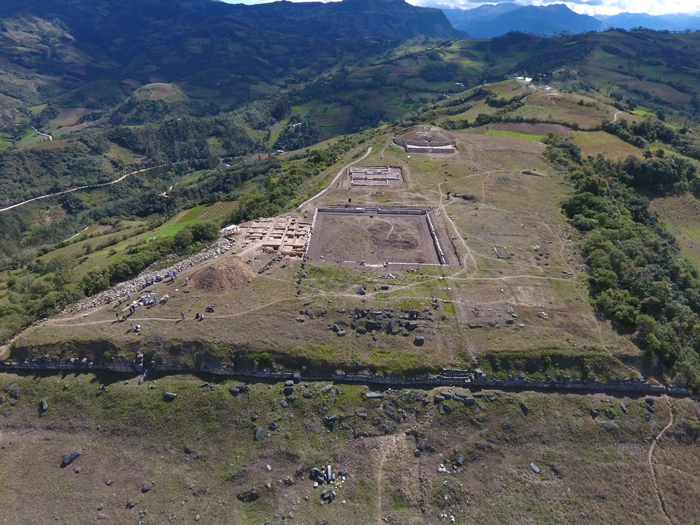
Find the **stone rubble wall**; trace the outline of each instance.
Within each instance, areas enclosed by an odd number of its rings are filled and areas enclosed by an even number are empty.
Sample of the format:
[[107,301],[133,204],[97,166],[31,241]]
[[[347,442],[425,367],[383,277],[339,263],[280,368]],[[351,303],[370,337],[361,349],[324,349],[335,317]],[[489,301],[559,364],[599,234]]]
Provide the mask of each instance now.
[[[135,277],[127,281],[118,284],[100,293],[93,297],[84,299],[62,311],[61,316],[78,311],[82,311],[104,305],[120,299],[125,301],[127,292],[134,294],[132,301],[137,299],[140,292],[145,288],[144,284],[146,280],[155,280],[157,275],[165,276],[169,272],[175,271],[179,273],[205,261],[221,255],[233,247],[233,243],[228,238],[220,238],[213,245],[183,260],[165,268],[158,269],[164,261],[156,261]],[[184,278],[179,278],[182,282],[184,287]]]
[[580,380],[569,376],[537,380],[511,376],[507,379],[492,379],[481,373],[472,373],[468,370],[446,369],[437,375],[408,377],[345,373],[341,371],[334,373],[308,373],[302,374],[288,371],[274,372],[255,370],[241,370],[224,365],[205,363],[195,368],[176,363],[151,364],[146,368],[141,360],[131,361],[124,358],[112,358],[106,362],[94,363],[85,359],[61,359],[44,357],[22,362],[0,361],[0,370],[7,372],[24,373],[34,371],[102,371],[140,375],[146,372],[199,374],[203,373],[237,378],[248,381],[280,381],[292,379],[299,381],[325,381],[376,386],[428,388],[441,387],[460,387],[474,390],[491,389],[498,390],[589,393],[644,395],[660,395],[665,394],[677,397],[687,397],[691,393],[685,388],[652,384],[642,379],[614,379],[604,382],[593,379]]

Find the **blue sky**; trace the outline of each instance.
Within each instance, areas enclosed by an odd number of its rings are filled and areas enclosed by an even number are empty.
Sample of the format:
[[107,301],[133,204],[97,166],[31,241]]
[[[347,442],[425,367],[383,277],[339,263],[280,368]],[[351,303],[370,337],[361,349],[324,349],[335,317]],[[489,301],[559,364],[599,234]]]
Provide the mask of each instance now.
[[[700,14],[700,0],[577,0],[562,2],[554,2],[543,0],[519,0],[514,2],[523,5],[546,5],[554,3],[564,3],[574,11],[584,14],[616,14],[623,12],[647,13],[657,15],[671,13],[679,13]],[[486,3],[499,3],[491,0],[408,0],[410,4],[425,6],[447,8],[459,8],[470,9]],[[238,3],[255,4],[264,3],[268,0],[224,0],[230,3]]]

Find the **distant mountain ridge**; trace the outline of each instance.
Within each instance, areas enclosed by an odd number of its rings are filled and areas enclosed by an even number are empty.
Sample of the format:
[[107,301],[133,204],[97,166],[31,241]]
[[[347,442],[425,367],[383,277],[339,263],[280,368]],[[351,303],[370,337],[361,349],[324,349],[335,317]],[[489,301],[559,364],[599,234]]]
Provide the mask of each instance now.
[[253,28],[291,34],[297,34],[330,39],[374,36],[395,39],[406,39],[424,36],[434,38],[470,38],[469,33],[454,28],[441,9],[414,6],[402,0],[345,0],[327,3],[278,1],[255,5],[235,4],[228,4],[211,0],[177,0],[190,9],[204,8],[208,11],[214,10],[221,15]]
[[452,9],[444,9],[445,14],[455,28],[466,31],[475,38],[489,38],[502,35],[511,31],[519,31],[544,36],[565,33],[575,34],[612,28],[632,29],[642,27],[657,30],[678,31],[700,29],[700,17],[685,15],[665,15],[655,16],[642,13],[623,13],[612,16],[592,16],[576,13],[563,4],[553,4],[545,6],[521,6],[508,2],[496,4],[486,4],[470,10]]

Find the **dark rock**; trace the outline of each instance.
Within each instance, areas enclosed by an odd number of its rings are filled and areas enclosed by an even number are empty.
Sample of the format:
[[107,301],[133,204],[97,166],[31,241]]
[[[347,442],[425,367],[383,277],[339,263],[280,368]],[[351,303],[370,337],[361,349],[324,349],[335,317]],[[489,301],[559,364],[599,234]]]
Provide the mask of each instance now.
[[384,413],[387,417],[398,423],[400,421],[398,417],[398,416],[387,410],[385,410]]
[[294,385],[294,381],[292,380],[286,380],[285,383],[285,387],[293,387]]
[[283,394],[286,396],[288,396],[292,394],[293,392],[293,388],[291,387],[285,387],[283,390]]
[[328,502],[328,503],[332,502],[335,498],[337,493],[333,490],[327,490],[322,493],[322,498],[323,500]]
[[307,432],[311,432],[311,427],[307,424],[309,423],[303,423],[303,426]]
[[440,406],[442,406],[445,413],[450,413],[453,411],[453,407],[452,407],[448,404],[444,403]]
[[293,395],[289,396],[287,398],[288,403],[289,402],[293,402],[297,400],[297,396]]
[[644,399],[646,400],[645,401],[648,406],[653,406],[655,401],[653,397],[648,397]]
[[303,397],[308,399],[313,397],[313,393],[311,392],[305,392],[304,394],[303,392]]
[[473,398],[465,398],[464,400],[464,404],[467,406],[472,406],[475,404],[476,400]]
[[520,402],[520,407],[522,411],[527,416],[530,410],[530,409],[526,403],[522,402]]
[[209,382],[205,382],[201,384],[200,383],[199,388],[204,388],[208,386],[209,386]]
[[254,440],[258,440],[262,431],[263,430],[259,427],[258,426],[255,430],[254,435]]
[[456,459],[456,463],[458,466],[462,466],[464,464],[464,460],[465,460],[464,456],[460,454]]
[[606,495],[602,493],[597,493],[595,497],[601,500],[605,500],[606,499]]
[[328,402],[328,406],[331,407],[334,405],[335,397],[336,392],[333,388],[330,392],[330,396]]
[[591,412],[591,418],[595,420],[597,417],[599,413],[600,412],[596,409],[592,409]]
[[424,343],[424,337],[422,336],[417,336],[414,340],[414,345],[418,346],[422,346]]
[[644,417],[646,421],[650,421],[651,417],[651,414],[648,412],[647,411],[644,415]]
[[81,453],[76,451],[73,451],[67,455],[62,458],[61,468],[64,468],[71,464],[76,459],[81,455]]
[[446,399],[441,395],[435,395],[434,400],[436,403],[440,403],[444,401]]
[[288,403],[284,399],[280,401],[280,403],[281,407],[285,409],[288,408]]
[[146,493],[148,492],[152,489],[152,485],[151,483],[147,483],[145,484],[144,484],[141,490],[142,493]]
[[610,432],[615,429],[614,428],[613,426],[606,423],[603,423],[599,426],[608,432]]
[[485,444],[476,444],[477,451],[478,450],[485,450]]
[[135,503],[131,500],[128,500],[126,503],[125,508],[127,509],[131,509],[135,507]]
[[414,451],[414,456],[416,457],[420,457],[421,453],[421,451],[417,449],[417,450]]
[[177,394],[172,392],[165,392],[164,394],[164,398],[167,400],[172,400],[176,398],[177,396]]
[[441,392],[441,394],[440,394],[445,400],[449,400],[453,399],[453,395],[449,392]]
[[48,404],[46,400],[42,400],[40,403],[40,410],[42,413],[46,411],[48,408]]
[[237,495],[237,499],[243,502],[248,503],[255,501],[259,498],[259,495],[254,488],[251,490],[246,492],[240,493]]
[[512,429],[512,426],[509,424],[503,424],[503,429],[508,431]]
[[341,469],[343,470],[339,471],[339,476],[346,477],[348,476],[348,472],[347,469]]
[[445,415],[446,411],[445,413],[444,405],[442,404],[438,404],[438,410],[441,415]]
[[356,415],[362,419],[366,419],[367,415],[367,413],[365,412],[358,412]]
[[614,419],[615,417],[615,413],[611,409],[607,409],[606,407],[605,412],[606,416],[610,419]]
[[552,463],[551,465],[550,463],[550,468],[555,475],[557,476],[561,476],[561,472],[559,468],[555,465],[557,464]]
[[237,395],[239,392],[240,391],[238,387],[233,386],[229,388],[229,392],[233,395]]
[[16,388],[11,391],[10,392],[10,397],[14,399],[18,399],[19,397],[20,392],[20,388]]
[[9,393],[16,385],[16,383],[12,383],[4,389],[5,394],[6,393]]
[[278,428],[275,422],[271,422],[269,425],[269,429],[272,431],[274,431]]
[[628,409],[628,408],[625,403],[621,402],[620,405],[620,406],[624,413],[627,413]]

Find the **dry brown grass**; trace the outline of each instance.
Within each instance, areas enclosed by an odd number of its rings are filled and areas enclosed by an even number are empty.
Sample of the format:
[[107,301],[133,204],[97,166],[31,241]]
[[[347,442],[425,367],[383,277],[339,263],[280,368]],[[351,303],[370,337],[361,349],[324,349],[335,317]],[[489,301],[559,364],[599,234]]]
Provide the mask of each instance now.
[[[204,523],[258,524],[263,522],[312,524],[320,520],[352,524],[383,523],[442,523],[441,514],[454,515],[456,523],[594,523],[665,522],[654,492],[646,456],[652,440],[670,419],[666,403],[657,398],[651,421],[644,421],[644,399],[549,394],[486,392],[490,400],[477,402],[478,411],[449,400],[455,411],[442,417],[431,402],[426,407],[418,399],[438,391],[387,393],[383,400],[365,400],[360,393],[365,387],[341,385],[333,408],[328,408],[328,394],[320,383],[294,387],[299,398],[285,410],[280,407],[282,385],[252,384],[250,395],[230,396],[227,381],[214,390],[199,387],[202,379],[182,376],[159,378],[153,390],[130,379],[128,384],[91,375],[37,378],[0,375],[0,387],[17,381],[22,392],[16,406],[0,403],[0,504],[9,523],[82,523],[95,520],[100,512],[121,523],[138,520],[139,511],[146,509],[145,523],[189,522],[198,514]],[[692,523],[696,514],[698,445],[675,427],[664,436],[654,454],[659,484],[674,523]],[[307,477],[311,467],[331,464],[335,472],[347,467],[349,475],[332,504],[321,504],[320,492]],[[698,419],[697,407],[690,400],[673,400],[676,420]],[[330,433],[319,415],[344,414],[343,422]],[[240,503],[235,496],[255,487],[261,497],[253,503]],[[74,449],[83,453],[69,468],[59,468],[61,457]],[[42,418],[35,411],[40,399],[48,399],[50,408]],[[161,399],[165,390],[177,391],[179,398],[168,404]],[[94,397],[101,382],[108,382],[107,393]],[[464,465],[458,470],[452,467],[458,455],[464,455]],[[429,446],[418,458],[413,453],[423,442]],[[257,426],[264,429],[259,442],[252,439]],[[605,407],[616,412],[614,420],[604,416]],[[595,421],[588,415],[593,407],[601,411]],[[144,483],[154,484],[146,495],[140,490]],[[526,416],[519,406],[522,400],[531,410]],[[311,400],[300,397],[306,390],[315,393]],[[272,420],[280,427],[277,431],[266,430]],[[542,469],[539,475],[530,470],[530,462]],[[137,505],[131,510],[124,508],[129,498]],[[386,411],[397,416],[399,423],[387,418]],[[449,473],[438,473],[439,464],[445,465]],[[290,487],[282,481],[288,477],[295,481]],[[620,409],[620,401],[628,406],[627,414]],[[354,415],[364,411],[366,419]]]

